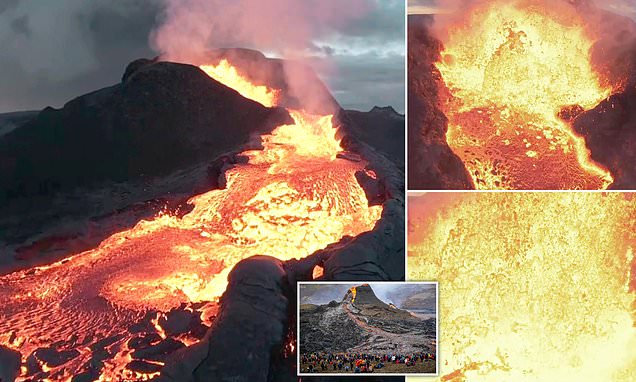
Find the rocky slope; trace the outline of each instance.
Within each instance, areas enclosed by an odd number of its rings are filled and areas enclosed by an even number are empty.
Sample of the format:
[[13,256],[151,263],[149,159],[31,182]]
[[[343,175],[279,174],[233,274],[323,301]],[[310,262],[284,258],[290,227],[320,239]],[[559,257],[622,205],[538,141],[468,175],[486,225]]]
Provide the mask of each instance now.
[[47,262],[68,254],[90,248],[114,232],[130,226],[140,219],[152,216],[165,207],[177,208],[188,196],[217,187],[221,168],[237,159],[227,153],[255,141],[255,137],[291,120],[284,109],[266,107],[243,97],[235,91],[211,79],[196,66],[139,59],[128,66],[121,83],[74,99],[58,110],[47,108],[0,138],[0,209],[4,210],[0,218],[0,272],[17,267]]
[[16,112],[4,113],[0,114],[0,136],[4,135],[6,134],[36,117],[39,111],[23,111],[21,112]]

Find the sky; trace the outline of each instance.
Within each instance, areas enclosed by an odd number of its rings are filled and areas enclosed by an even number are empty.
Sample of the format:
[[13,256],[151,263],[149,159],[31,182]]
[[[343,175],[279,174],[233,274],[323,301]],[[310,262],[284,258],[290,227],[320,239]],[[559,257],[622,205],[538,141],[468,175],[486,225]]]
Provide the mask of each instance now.
[[[140,57],[153,58],[159,53],[152,48],[151,33],[156,30],[165,14],[166,4],[180,0],[58,0],[51,2],[36,0],[0,0],[0,108],[0,113],[23,110],[38,110],[48,106],[61,107],[68,101],[78,96],[119,82],[127,64]],[[311,38],[314,46],[319,48],[309,54],[309,59],[341,105],[347,109],[368,110],[375,106],[392,106],[399,112],[404,112],[404,7],[403,0],[363,0],[372,4],[358,17],[354,17],[329,29],[322,28]],[[278,52],[266,52],[276,56]]]

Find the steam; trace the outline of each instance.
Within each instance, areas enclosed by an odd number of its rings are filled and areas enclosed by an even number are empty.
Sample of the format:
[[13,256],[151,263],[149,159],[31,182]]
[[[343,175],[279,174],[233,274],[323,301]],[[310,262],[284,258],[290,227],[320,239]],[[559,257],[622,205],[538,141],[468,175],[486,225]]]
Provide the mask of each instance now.
[[172,59],[197,56],[212,48],[233,47],[241,47],[252,48],[267,52],[274,52],[287,57],[301,55],[309,49],[318,49],[313,40],[334,33],[350,21],[364,16],[373,6],[373,2],[362,0],[339,1],[335,0],[274,0],[270,1],[250,0],[225,1],[221,0],[165,0],[164,20],[151,37],[153,47],[167,57]]
[[[213,48],[251,48],[263,52],[267,55],[286,58],[308,64],[307,59],[323,49],[315,42],[336,35],[341,29],[354,20],[365,16],[373,9],[375,2],[364,0],[339,1],[335,0],[274,0],[265,2],[260,0],[240,0],[231,2],[219,0],[165,0],[165,7],[162,21],[151,37],[151,45],[167,60],[192,63],[199,61]],[[304,70],[295,65],[285,65],[286,82],[290,90],[298,95],[321,94],[320,89],[313,89]],[[301,102],[308,104],[308,108],[319,109],[316,104],[326,104],[326,100],[306,96]],[[321,67],[321,72],[332,74],[333,68],[328,62]]]

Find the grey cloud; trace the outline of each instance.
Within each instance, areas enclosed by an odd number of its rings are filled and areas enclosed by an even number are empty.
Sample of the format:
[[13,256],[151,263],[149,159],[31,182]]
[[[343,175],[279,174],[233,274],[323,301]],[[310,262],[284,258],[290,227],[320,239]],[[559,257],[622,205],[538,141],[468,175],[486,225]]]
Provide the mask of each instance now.
[[345,26],[341,32],[349,36],[362,37],[368,40],[379,42],[384,41],[391,43],[399,42],[404,40],[404,18],[405,6],[403,0],[376,0],[376,7],[365,17]]

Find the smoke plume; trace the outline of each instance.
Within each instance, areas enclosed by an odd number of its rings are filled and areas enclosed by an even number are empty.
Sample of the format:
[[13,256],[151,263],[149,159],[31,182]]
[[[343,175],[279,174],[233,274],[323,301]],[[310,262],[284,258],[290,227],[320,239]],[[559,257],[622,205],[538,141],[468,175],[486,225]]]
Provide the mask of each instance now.
[[[345,2],[333,0],[274,0],[270,1],[252,0],[225,1],[217,0],[166,0],[165,7],[160,24],[152,34],[151,44],[166,60],[190,63],[200,62],[211,49],[239,47],[256,49],[266,54],[302,62],[304,58],[314,55],[321,49],[314,41],[334,35],[346,24],[364,16],[371,10],[375,3],[367,0],[350,0]],[[312,84],[308,82],[304,71],[293,65],[285,65],[285,76],[288,87],[297,93],[302,92],[305,97],[301,102],[306,103],[309,108],[320,109],[316,104],[325,104],[324,99],[315,99],[311,95],[320,93],[320,89],[313,89]],[[328,64],[320,69],[324,72],[333,68]]]
[[332,0],[274,0],[270,1],[250,0],[225,1],[221,0],[167,0],[162,22],[152,36],[152,44],[157,50],[170,59],[186,58],[190,55],[197,55],[212,48],[235,47],[252,48],[267,52],[273,52],[286,56],[301,54],[308,49],[316,48],[313,43],[314,39],[334,33],[337,29],[353,19],[363,17],[373,5],[371,1],[359,0],[340,1]]

